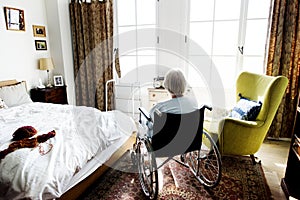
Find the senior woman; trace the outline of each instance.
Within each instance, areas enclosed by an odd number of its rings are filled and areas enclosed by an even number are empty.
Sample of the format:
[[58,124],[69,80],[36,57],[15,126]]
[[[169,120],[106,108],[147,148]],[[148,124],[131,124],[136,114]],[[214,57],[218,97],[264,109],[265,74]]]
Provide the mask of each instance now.
[[[198,109],[198,105],[196,100],[192,97],[184,96],[184,91],[185,93],[187,83],[185,78],[181,70],[179,69],[172,69],[167,72],[165,76],[164,85],[165,89],[167,89],[170,94],[172,98],[169,100],[163,101],[158,103],[153,107],[151,109],[149,113],[150,117],[154,120],[154,112],[157,112],[157,110],[160,112],[178,114],[190,113]],[[145,124],[148,128],[147,135],[151,138],[153,135],[153,122],[149,121],[144,121],[142,118],[141,123],[145,128]]]
[[165,89],[167,89],[170,94],[172,98],[169,100],[157,103],[150,111],[149,113],[152,118],[154,114],[155,110],[159,110],[161,112],[177,114],[182,114],[192,112],[199,108],[198,107],[197,101],[193,98],[192,97],[184,96],[184,93],[186,89],[187,83],[185,78],[181,70],[179,69],[170,69],[165,76],[164,85]]

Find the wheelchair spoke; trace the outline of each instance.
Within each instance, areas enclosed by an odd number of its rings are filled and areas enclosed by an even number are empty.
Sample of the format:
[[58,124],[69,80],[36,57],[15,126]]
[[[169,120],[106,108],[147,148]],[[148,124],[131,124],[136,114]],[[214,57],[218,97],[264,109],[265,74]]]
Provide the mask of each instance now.
[[[163,113],[153,120],[153,131],[159,130],[152,138],[148,138],[145,134],[139,134],[136,143],[136,157],[139,173],[139,180],[143,191],[146,197],[150,199],[156,199],[158,195],[158,175],[155,155],[160,156],[169,157],[167,161],[171,159],[189,168],[199,182],[205,186],[211,188],[217,186],[221,178],[221,157],[215,142],[209,134],[201,129],[204,127],[199,125],[199,121],[203,124],[204,112],[205,108],[212,109],[207,106],[203,106],[202,108],[194,112],[179,115],[175,114]],[[173,147],[170,141],[165,139],[165,134],[177,134],[181,136],[177,138],[186,137],[190,134],[194,137],[193,141],[180,157],[180,161],[171,157],[176,156],[184,151],[176,151],[178,146],[178,150],[180,150],[178,145],[174,141],[175,146]],[[160,154],[160,151],[153,152],[152,141],[156,151],[160,146],[168,144],[168,148],[164,149],[166,153]],[[194,119],[197,127],[190,127],[191,123]],[[184,126],[184,128],[173,126],[176,124]],[[170,127],[166,120],[170,118]],[[163,166],[166,162],[162,162],[159,167]],[[167,129],[162,123],[168,124]],[[173,119],[178,116],[179,121]],[[159,141],[159,145],[153,143]],[[160,121],[160,119],[164,119],[164,121]],[[161,133],[164,136],[160,136]]]
[[200,163],[199,166],[200,170],[199,168],[199,173],[205,177],[206,177],[207,181],[210,182],[212,182],[209,180],[215,180],[215,178],[218,174],[218,168],[215,164],[204,162],[206,163]]
[[214,142],[207,133],[203,135],[203,142],[201,147],[199,151],[195,151],[189,152],[187,157],[190,168],[193,173],[199,181],[203,184],[208,187],[215,187],[219,182],[221,178],[221,160],[219,152]]
[[139,177],[143,192],[150,199],[154,199],[157,197],[158,191],[158,183],[157,178],[158,180],[158,175],[156,169],[156,164],[155,157],[152,151],[152,149],[147,140],[141,140],[138,145],[138,161]]

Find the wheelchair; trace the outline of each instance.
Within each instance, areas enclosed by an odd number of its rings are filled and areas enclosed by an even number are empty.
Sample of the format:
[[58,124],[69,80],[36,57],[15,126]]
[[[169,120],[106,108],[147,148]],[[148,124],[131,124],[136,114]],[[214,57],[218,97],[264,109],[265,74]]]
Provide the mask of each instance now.
[[[189,168],[199,182],[209,189],[215,187],[220,183],[222,167],[221,156],[217,146],[209,133],[203,130],[204,113],[205,109],[213,110],[211,107],[205,105],[193,112],[185,114],[180,114],[162,113],[158,111],[154,113],[154,119],[151,118],[145,109],[139,107],[140,113],[140,118],[139,122],[142,123],[142,117],[146,119],[147,124],[152,124],[153,135],[152,137],[138,132],[131,156],[134,163],[137,166],[139,174],[139,180],[142,189],[146,197],[150,199],[156,199],[158,195],[158,174],[157,170],[170,160],[174,160],[184,166]],[[161,157],[166,157],[167,159],[158,166],[155,159]]]

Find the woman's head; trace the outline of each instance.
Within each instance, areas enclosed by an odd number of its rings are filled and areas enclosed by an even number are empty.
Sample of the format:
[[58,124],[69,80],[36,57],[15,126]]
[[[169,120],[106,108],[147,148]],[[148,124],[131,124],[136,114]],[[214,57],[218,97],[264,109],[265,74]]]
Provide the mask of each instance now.
[[177,95],[175,96],[181,95],[185,92],[186,86],[186,81],[184,76],[181,70],[179,69],[172,69],[168,71],[165,77],[164,83],[164,87],[172,94]]

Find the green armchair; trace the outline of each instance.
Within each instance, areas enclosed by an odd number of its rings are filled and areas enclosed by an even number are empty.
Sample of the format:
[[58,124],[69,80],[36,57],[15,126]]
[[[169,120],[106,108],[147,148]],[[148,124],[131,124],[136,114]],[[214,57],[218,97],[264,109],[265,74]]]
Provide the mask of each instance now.
[[261,109],[255,121],[251,121],[241,120],[229,117],[226,117],[223,122],[223,128],[221,128],[219,138],[219,149],[222,155],[250,155],[250,156],[254,164],[256,161],[254,155],[259,149],[264,140],[278,108],[286,89],[289,80],[283,76],[279,76],[275,77],[247,72],[242,72],[239,76],[236,83],[236,96],[237,102],[240,98],[239,93],[252,100],[259,100],[263,103]]

